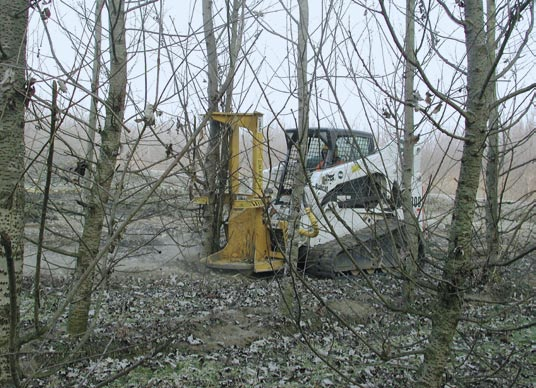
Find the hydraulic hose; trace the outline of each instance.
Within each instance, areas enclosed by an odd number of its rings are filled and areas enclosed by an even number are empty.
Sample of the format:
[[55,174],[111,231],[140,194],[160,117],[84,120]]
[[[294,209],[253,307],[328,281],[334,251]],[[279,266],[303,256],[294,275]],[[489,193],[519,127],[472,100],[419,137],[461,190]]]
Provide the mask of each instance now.
[[310,207],[307,207],[304,209],[311,223],[312,230],[309,229],[299,228],[298,233],[303,236],[308,237],[315,237],[319,234],[319,230],[318,223],[317,219],[313,213]]

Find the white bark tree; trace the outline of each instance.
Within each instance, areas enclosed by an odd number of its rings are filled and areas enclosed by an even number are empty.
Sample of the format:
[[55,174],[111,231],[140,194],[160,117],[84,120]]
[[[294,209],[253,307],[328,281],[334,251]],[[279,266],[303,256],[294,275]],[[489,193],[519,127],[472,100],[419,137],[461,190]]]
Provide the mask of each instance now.
[[24,121],[25,105],[29,104],[35,89],[34,80],[26,78],[26,30],[28,23],[27,1],[2,1],[0,5],[3,10],[3,15],[0,19],[0,192],[0,373],[0,385],[4,387],[19,386],[18,349],[19,312],[18,297],[22,280],[23,241],[24,235],[24,175],[25,168]]

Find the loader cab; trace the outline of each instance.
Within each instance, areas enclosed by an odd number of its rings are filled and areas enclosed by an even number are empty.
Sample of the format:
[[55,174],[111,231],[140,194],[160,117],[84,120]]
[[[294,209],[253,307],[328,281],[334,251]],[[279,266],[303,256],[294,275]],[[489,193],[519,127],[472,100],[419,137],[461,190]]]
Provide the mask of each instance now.
[[[352,130],[333,128],[310,128],[308,132],[307,145],[307,152],[304,158],[305,168],[309,174],[344,163],[358,160],[376,152],[377,148],[372,134],[365,132]],[[298,133],[297,129],[290,129],[285,131],[287,143],[287,157],[284,163],[284,169],[278,189],[278,197],[289,195],[292,189],[296,170],[300,163],[298,137]]]
[[[310,128],[307,143],[307,154],[305,160],[306,168],[309,172],[316,169],[323,160],[322,169],[331,167],[342,162],[348,162],[357,160],[375,152],[376,148],[372,134],[366,132],[332,128]],[[286,130],[287,139],[288,157],[291,159],[297,152],[298,133],[296,129]]]

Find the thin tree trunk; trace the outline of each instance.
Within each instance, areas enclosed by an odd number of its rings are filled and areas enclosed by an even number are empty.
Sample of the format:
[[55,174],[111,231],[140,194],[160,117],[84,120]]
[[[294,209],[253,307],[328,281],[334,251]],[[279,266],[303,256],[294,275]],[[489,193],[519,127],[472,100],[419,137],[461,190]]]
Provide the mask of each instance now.
[[461,166],[455,200],[451,228],[449,236],[449,249],[436,299],[432,305],[432,329],[421,370],[418,382],[420,387],[441,387],[444,383],[444,374],[450,354],[451,347],[462,310],[465,286],[471,275],[470,271],[472,250],[471,242],[473,235],[472,226],[486,135],[488,111],[486,101],[485,79],[490,69],[486,46],[483,5],[481,1],[467,1],[464,8],[467,61],[467,85],[468,91],[465,127],[465,138],[462,155]]
[[75,279],[85,278],[81,285],[77,296],[70,307],[68,323],[68,330],[71,335],[79,335],[84,333],[87,329],[93,282],[93,270],[86,274],[86,272],[99,251],[106,206],[110,197],[110,191],[120,144],[121,133],[124,116],[127,80],[127,57],[125,35],[125,25],[124,0],[112,0],[109,5],[110,35],[111,61],[109,87],[109,93],[106,104],[106,116],[105,125],[101,133],[101,144],[98,162],[96,166],[95,179],[91,189],[90,199],[86,211],[85,221],[79,248],[77,263],[75,271]]
[[[292,275],[298,273],[299,248],[303,243],[303,238],[299,235],[300,223],[302,211],[302,199],[304,190],[306,173],[302,159],[306,155],[309,123],[309,95],[307,69],[308,55],[307,51],[309,15],[308,0],[298,0],[299,11],[296,65],[298,108],[298,160],[288,162],[297,164],[290,202],[290,209],[286,253],[286,271]],[[286,278],[283,282],[280,297],[280,309],[294,319],[299,319],[300,311],[295,288],[291,278]]]
[[[229,86],[225,92],[226,93],[225,104],[225,112],[231,112],[233,99],[234,85],[234,78],[236,70],[236,63],[237,65],[239,51],[241,47],[244,18],[243,10],[244,8],[243,0],[232,0],[232,7],[229,19],[231,32],[229,42],[229,70],[230,82]],[[242,10],[240,17],[239,16],[239,11]]]
[[[495,262],[498,256],[499,246],[499,227],[498,223],[499,211],[499,190],[498,186],[499,166],[499,114],[498,107],[494,106],[490,111],[488,126],[488,140],[487,153],[486,176],[486,196],[487,200],[486,213],[486,235],[488,254],[488,261]],[[496,7],[495,0],[487,0],[487,35],[488,57],[491,66],[495,61],[496,53],[495,35],[496,25]],[[494,71],[489,89],[488,102],[492,107],[496,100],[496,76]]]
[[[298,103],[298,145],[300,149],[299,155],[304,156],[307,151],[307,145],[309,122],[309,95],[307,69],[308,57],[307,49],[309,13],[308,4],[308,0],[298,0],[299,12],[297,56],[296,61]],[[305,170],[298,159],[298,167],[296,171],[295,183],[292,189],[290,215],[290,219],[288,231],[289,237],[289,246],[287,249],[287,262],[294,270],[297,269],[298,254],[301,241],[298,231],[300,227],[302,200],[305,182]]]
[[36,333],[39,331],[40,324],[39,320],[40,300],[40,287],[42,254],[47,212],[52,178],[54,151],[55,139],[57,127],[57,115],[59,111],[57,103],[58,91],[58,86],[56,81],[53,81],[52,94],[52,101],[50,127],[50,131],[49,146],[46,167],[46,179],[43,198],[37,247],[34,280],[34,325]]
[[[220,126],[215,120],[210,120],[209,129],[208,150],[205,164],[205,168],[207,180],[207,196],[208,200],[207,209],[205,216],[206,227],[204,240],[205,244],[204,251],[205,256],[219,249],[219,239],[220,223],[218,219],[218,204],[216,192],[218,187],[218,171],[222,167],[220,161]],[[212,0],[203,0],[202,6],[204,31],[207,54],[207,75],[208,115],[217,108],[218,98],[218,65],[216,41],[214,32],[212,8]]]
[[[241,47],[244,17],[243,11],[244,9],[244,4],[242,0],[228,0],[227,8],[232,1],[231,12],[227,14],[230,25],[229,50],[229,68],[228,75],[229,85],[225,91],[225,103],[224,112],[232,112],[234,85],[234,80],[240,47]],[[216,197],[216,204],[215,211],[216,217],[213,222],[215,226],[214,231],[214,242],[213,249],[215,251],[220,249],[219,240],[219,234],[220,227],[224,222],[223,217],[225,193],[227,191],[229,183],[229,172],[226,167],[229,163],[230,128],[219,123],[221,135],[221,153],[220,164],[221,168],[219,170]],[[239,12],[242,8],[241,16],[239,18]]]
[[86,203],[90,194],[90,183],[92,179],[93,164],[95,156],[95,136],[97,131],[98,119],[98,101],[101,65],[102,27],[102,12],[104,4],[103,0],[95,0],[95,16],[94,39],[94,54],[92,67],[91,90],[91,97],[87,130],[87,142],[84,148],[84,161],[87,166],[85,175],[80,180],[82,183],[82,202]]
[[30,82],[25,83],[26,59],[26,30],[28,23],[28,2],[21,0],[0,0],[1,15],[0,20],[0,232],[3,247],[0,251],[0,387],[10,387],[18,385],[18,323],[19,307],[17,303],[17,295],[20,289],[22,278],[24,223],[24,159],[25,155],[24,138],[24,119],[25,105],[30,103],[30,95],[26,90],[26,86],[33,87]]
[[417,263],[418,247],[418,222],[413,211],[412,194],[412,183],[414,172],[414,145],[416,140],[414,122],[414,109],[418,109],[419,102],[414,92],[414,79],[415,67],[413,64],[416,60],[414,45],[415,35],[415,23],[414,19],[415,11],[415,0],[406,0],[406,30],[405,45],[406,63],[404,77],[404,96],[406,104],[404,111],[404,134],[402,156],[402,190],[401,195],[404,218],[404,227],[405,241],[408,254],[405,263],[406,278],[403,290],[405,304],[409,304],[413,301]]

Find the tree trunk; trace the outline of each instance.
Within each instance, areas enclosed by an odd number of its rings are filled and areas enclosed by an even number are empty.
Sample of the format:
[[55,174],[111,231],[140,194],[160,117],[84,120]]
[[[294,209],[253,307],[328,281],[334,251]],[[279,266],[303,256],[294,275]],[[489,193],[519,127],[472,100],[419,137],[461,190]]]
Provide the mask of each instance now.
[[[230,15],[228,11],[231,32],[229,42],[229,74],[230,80],[229,87],[225,91],[226,95],[225,102],[225,112],[232,112],[232,107],[234,87],[234,78],[236,70],[236,63],[237,65],[239,51],[241,47],[244,18],[244,4],[242,0],[233,0]],[[239,11],[242,10],[240,17],[239,15]]]
[[[488,260],[490,262],[495,262],[498,256],[499,246],[499,230],[498,226],[499,208],[499,190],[498,186],[499,166],[499,112],[498,107],[494,104],[496,100],[496,70],[492,74],[491,84],[488,91],[488,102],[491,107],[488,125],[488,140],[487,153],[486,176],[486,197],[487,201],[486,212],[486,233]],[[487,35],[488,57],[491,66],[495,61],[496,44],[495,41],[496,19],[496,9],[495,0],[487,0]]]
[[94,52],[92,69],[90,105],[87,129],[87,142],[84,148],[84,162],[87,164],[86,173],[80,180],[82,187],[82,194],[81,196],[83,204],[87,202],[90,194],[90,183],[92,179],[93,164],[95,156],[95,137],[99,121],[98,118],[98,99],[101,67],[102,25],[102,13],[104,4],[103,0],[96,0],[95,3]]
[[[220,225],[217,195],[216,194],[218,186],[218,172],[222,167],[220,161],[220,124],[213,120],[210,120],[209,127],[209,134],[207,155],[205,165],[207,184],[206,188],[208,201],[205,217],[206,226],[204,239],[205,245],[203,254],[208,255],[219,249],[219,237]],[[207,54],[207,86],[208,106],[207,113],[209,114],[217,109],[218,97],[218,63],[216,41],[214,32],[212,8],[212,0],[203,0],[202,6],[204,31]]]
[[[225,101],[224,112],[231,112],[233,105],[234,79],[239,52],[241,46],[244,17],[244,4],[242,0],[232,0],[232,6],[227,2],[227,18],[230,25],[229,48],[229,55],[228,86],[225,91]],[[217,188],[215,196],[216,203],[214,210],[216,216],[214,220],[213,251],[220,250],[220,228],[224,221],[223,214],[225,203],[225,193],[228,192],[229,180],[229,171],[227,167],[230,161],[229,148],[231,139],[230,138],[231,131],[229,126],[224,126],[218,122],[221,139],[219,145],[221,150],[219,164],[219,173],[217,179]],[[239,18],[239,12],[242,8],[241,16]]]
[[[296,59],[297,93],[298,97],[298,160],[292,161],[297,165],[290,202],[290,212],[289,216],[287,245],[285,254],[286,258],[286,266],[285,271],[293,275],[298,273],[299,248],[303,243],[303,238],[299,235],[300,223],[302,211],[302,200],[306,178],[305,165],[303,161],[307,151],[307,146],[309,123],[309,105],[310,95],[308,87],[307,65],[308,59],[307,49],[309,13],[308,0],[298,0],[299,11],[297,52]],[[291,277],[283,280],[279,305],[282,312],[288,314],[291,319],[300,319],[299,300]]]
[[401,197],[404,216],[404,230],[406,247],[408,252],[405,263],[406,276],[403,291],[405,304],[409,304],[413,301],[415,282],[414,282],[417,271],[418,241],[418,221],[415,216],[413,209],[412,196],[412,184],[414,172],[414,146],[416,140],[414,122],[414,109],[418,109],[419,102],[414,93],[414,78],[416,57],[414,45],[415,35],[415,23],[414,19],[415,11],[415,0],[406,0],[406,26],[405,47],[406,61],[404,77],[405,84],[404,89],[405,106],[404,111],[404,134],[402,154],[402,180],[401,184],[402,188]]
[[436,301],[432,305],[432,329],[419,377],[419,387],[443,387],[443,377],[450,354],[450,350],[461,314],[466,283],[471,277],[470,271],[472,251],[472,223],[475,207],[486,135],[488,112],[486,101],[486,90],[485,79],[490,69],[486,44],[483,6],[481,1],[467,1],[464,8],[467,61],[467,110],[465,114],[465,137],[461,162],[461,166],[455,200],[451,228],[449,235],[449,246]]
[[[0,233],[2,240],[2,249],[0,249],[0,387],[10,387],[18,384],[18,306],[16,301],[22,278],[24,223],[24,158],[25,154],[24,137],[24,122],[25,103],[29,103],[30,94],[26,92],[25,82],[26,58],[26,30],[28,23],[27,1],[19,0],[1,0],[0,4],[3,14],[0,18]],[[29,91],[33,86],[27,81]]]
[[75,279],[85,278],[81,285],[77,296],[70,307],[68,323],[68,332],[73,335],[79,335],[85,332],[87,328],[93,283],[94,270],[87,270],[99,251],[106,206],[110,197],[110,191],[115,169],[117,157],[119,153],[121,133],[124,116],[127,80],[127,57],[125,35],[125,25],[124,0],[112,0],[109,6],[111,61],[109,85],[109,93],[106,104],[106,118],[104,127],[101,133],[101,144],[99,158],[97,162],[94,182],[91,189],[90,198],[86,211],[84,226],[80,242],[77,263],[75,271]]
[[[309,15],[308,0],[300,0],[298,3],[299,11],[298,32],[297,55],[296,61],[297,83],[298,105],[298,142],[300,159],[305,156],[307,149],[307,145],[309,122],[309,102],[310,98],[307,71],[308,56],[307,52]],[[289,245],[287,249],[287,262],[294,270],[297,269],[298,254],[301,243],[298,231],[300,227],[302,200],[305,182],[305,166],[301,164],[301,160],[297,160],[298,166],[296,170],[295,182],[292,189],[290,214],[288,230],[289,238],[288,237]]]

